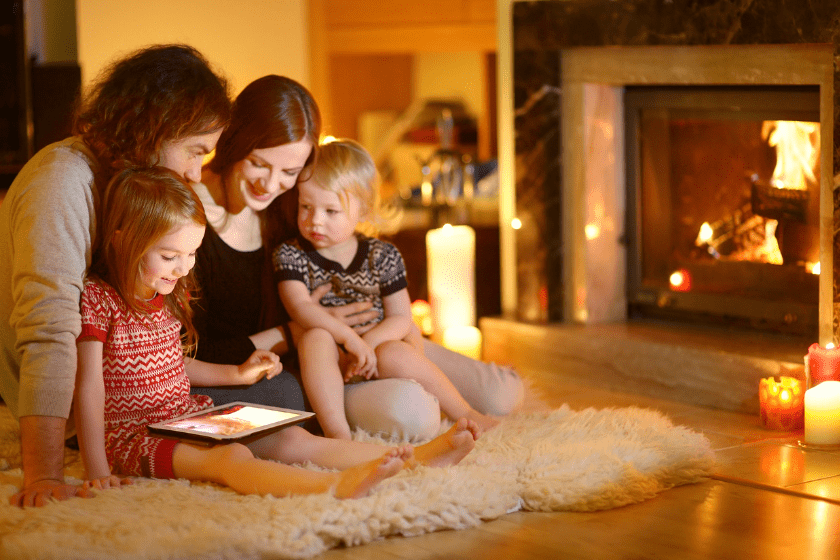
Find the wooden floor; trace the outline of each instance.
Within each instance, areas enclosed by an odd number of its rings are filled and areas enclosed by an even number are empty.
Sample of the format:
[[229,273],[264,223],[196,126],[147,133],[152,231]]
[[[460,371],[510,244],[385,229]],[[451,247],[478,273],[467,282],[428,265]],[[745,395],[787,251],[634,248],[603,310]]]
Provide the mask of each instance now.
[[779,560],[840,558],[840,453],[802,449],[797,443],[802,434],[781,434],[763,429],[756,417],[632,395],[559,385],[552,379],[539,378],[526,371],[522,373],[531,386],[525,403],[528,408],[568,404],[574,408],[640,406],[661,410],[675,422],[706,433],[716,451],[718,462],[715,477],[697,484],[674,488],[647,502],[597,513],[513,513],[468,530],[440,532],[411,538],[392,538],[357,547],[331,550],[317,558],[325,560],[435,559],[446,560],[496,558],[506,560],[559,559],[698,559],[744,559]]

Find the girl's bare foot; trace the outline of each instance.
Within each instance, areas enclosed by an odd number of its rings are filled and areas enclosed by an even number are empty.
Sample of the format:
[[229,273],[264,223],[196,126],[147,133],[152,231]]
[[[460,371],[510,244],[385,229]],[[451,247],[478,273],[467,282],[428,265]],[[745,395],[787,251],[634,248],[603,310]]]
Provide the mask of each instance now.
[[335,493],[337,498],[355,498],[364,497],[375,486],[380,482],[398,473],[404,466],[405,462],[413,459],[413,447],[406,445],[389,449],[382,457],[361,465],[347,469],[339,473],[339,478]]
[[481,431],[476,421],[461,418],[451,429],[426,444],[416,447],[414,451],[416,462],[425,465],[439,467],[453,465],[458,463],[475,447],[475,441],[479,436]]

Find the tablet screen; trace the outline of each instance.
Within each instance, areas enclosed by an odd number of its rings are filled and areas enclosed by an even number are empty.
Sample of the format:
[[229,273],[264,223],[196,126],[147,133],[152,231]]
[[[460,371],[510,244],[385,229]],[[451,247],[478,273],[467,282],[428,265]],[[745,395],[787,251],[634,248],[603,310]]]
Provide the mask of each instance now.
[[309,412],[237,402],[214,407],[195,413],[163,422],[153,424],[148,427],[152,431],[176,436],[204,437],[217,440],[236,439],[259,433],[261,431],[279,427],[305,420],[314,414]]

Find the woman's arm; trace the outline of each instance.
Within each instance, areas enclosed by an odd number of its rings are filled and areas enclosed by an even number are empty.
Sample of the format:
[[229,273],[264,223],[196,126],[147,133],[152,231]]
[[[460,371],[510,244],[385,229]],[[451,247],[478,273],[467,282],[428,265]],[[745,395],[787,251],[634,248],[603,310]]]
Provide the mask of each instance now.
[[104,420],[104,410],[105,394],[102,368],[103,358],[103,342],[90,338],[77,342],[78,361],[75,400],[75,417],[78,439],[81,455],[89,481],[109,477],[111,472],[105,451]]
[[383,297],[384,319],[361,337],[372,347],[375,348],[384,341],[405,339],[410,333],[412,323],[408,290],[404,288],[392,294]]

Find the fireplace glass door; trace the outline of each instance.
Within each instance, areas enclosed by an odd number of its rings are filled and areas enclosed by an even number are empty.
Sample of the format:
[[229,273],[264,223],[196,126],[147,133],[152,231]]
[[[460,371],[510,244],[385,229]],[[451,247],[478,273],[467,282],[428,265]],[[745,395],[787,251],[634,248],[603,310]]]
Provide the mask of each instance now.
[[628,201],[628,299],[631,317],[643,316],[716,323],[734,327],[812,336],[817,335],[819,255],[819,89],[815,87],[646,87],[626,87],[625,108]]

